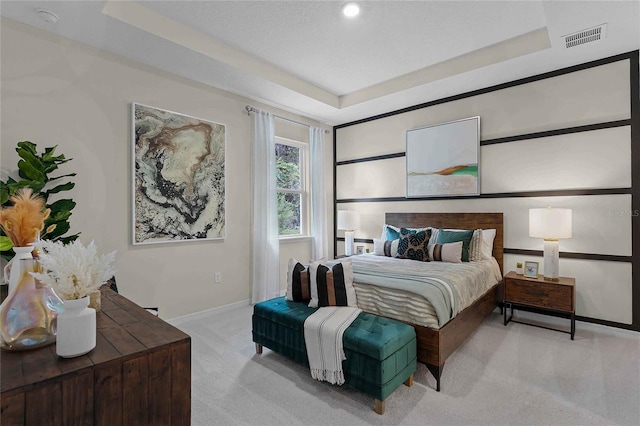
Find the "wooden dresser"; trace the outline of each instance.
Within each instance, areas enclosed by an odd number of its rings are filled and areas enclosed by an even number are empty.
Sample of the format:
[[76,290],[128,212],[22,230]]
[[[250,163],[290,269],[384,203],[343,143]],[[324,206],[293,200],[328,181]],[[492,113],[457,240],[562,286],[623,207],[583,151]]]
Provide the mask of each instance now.
[[19,352],[2,351],[0,355],[1,373],[1,425],[189,425],[191,415],[191,340],[188,335],[107,288],[102,288],[102,310],[97,313],[97,345],[89,354],[71,359],[59,358],[55,353],[55,344],[35,350]]

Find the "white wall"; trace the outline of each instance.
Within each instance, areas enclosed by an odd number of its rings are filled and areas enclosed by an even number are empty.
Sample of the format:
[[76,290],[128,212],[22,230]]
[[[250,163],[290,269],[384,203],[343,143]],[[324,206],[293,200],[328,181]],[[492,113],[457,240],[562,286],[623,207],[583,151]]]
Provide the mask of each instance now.
[[[573,208],[573,238],[560,241],[560,251],[601,255],[632,256],[632,225],[631,196],[626,194],[538,197],[508,197],[510,193],[534,191],[593,190],[631,187],[631,126],[619,127],[480,146],[480,194],[508,194],[504,197],[467,199],[379,202],[338,202],[338,209],[353,209],[361,212],[361,224],[355,238],[379,238],[385,212],[504,212],[504,248],[542,250],[542,240],[528,237],[528,208],[549,206]],[[626,119],[630,119],[630,61],[627,59],[603,65],[411,111],[337,129],[336,138],[336,162],[404,152],[407,130],[474,116],[481,116],[481,139],[486,140]],[[583,316],[627,324],[633,321],[631,263],[561,258],[560,275],[576,277],[576,314]],[[406,192],[406,158],[398,157],[373,161],[350,163],[336,166],[337,201],[363,198],[404,197]],[[542,262],[542,258],[507,254],[504,259],[505,273],[513,269],[517,261],[534,260]],[[337,242],[337,254],[344,253],[344,242]]]
[[[251,200],[250,167],[251,120],[243,108],[248,103],[276,114],[317,126],[321,125],[259,103],[136,63],[13,21],[1,19],[1,158],[2,178],[17,175],[15,143],[28,139],[42,148],[57,145],[60,152],[73,159],[61,172],[77,172],[76,187],[69,195],[78,203],[71,218],[72,232],[81,232],[81,239],[86,242],[94,238],[101,252],[117,250],[117,282],[122,294],[143,306],[160,306],[160,316],[167,318],[250,299]],[[131,102],[148,105],[214,121],[226,125],[226,240],[208,241],[132,246],[130,242],[131,204]],[[284,248],[282,256],[297,255],[306,259],[309,255],[309,241]],[[308,133],[307,127],[278,125],[278,135],[287,137],[296,132]],[[326,135],[327,159],[332,157],[331,135]],[[222,272],[222,284],[213,284],[215,271]]]

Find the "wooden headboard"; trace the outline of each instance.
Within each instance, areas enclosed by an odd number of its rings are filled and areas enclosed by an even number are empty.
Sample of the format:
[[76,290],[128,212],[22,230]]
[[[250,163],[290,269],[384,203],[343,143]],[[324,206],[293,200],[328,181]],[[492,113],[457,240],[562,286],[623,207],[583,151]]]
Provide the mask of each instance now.
[[429,227],[457,229],[496,229],[496,236],[493,244],[493,255],[498,262],[502,273],[504,274],[503,262],[504,248],[504,234],[503,213],[386,213],[385,218],[385,223],[399,227],[412,228]]

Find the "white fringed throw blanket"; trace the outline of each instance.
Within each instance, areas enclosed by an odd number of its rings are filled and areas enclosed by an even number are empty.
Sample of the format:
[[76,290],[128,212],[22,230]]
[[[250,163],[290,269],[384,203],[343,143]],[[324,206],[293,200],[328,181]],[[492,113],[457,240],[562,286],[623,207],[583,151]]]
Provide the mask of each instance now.
[[344,383],[344,374],[342,368],[342,361],[346,359],[343,349],[343,336],[344,332],[358,316],[361,311],[358,307],[322,307],[306,319],[304,325],[304,335],[311,375],[314,379],[340,385]]

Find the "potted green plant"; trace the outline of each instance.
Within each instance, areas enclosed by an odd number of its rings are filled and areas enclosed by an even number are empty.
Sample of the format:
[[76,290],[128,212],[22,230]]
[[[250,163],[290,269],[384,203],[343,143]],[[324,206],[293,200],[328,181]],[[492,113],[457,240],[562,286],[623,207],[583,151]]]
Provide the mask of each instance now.
[[[43,239],[54,241],[59,241],[65,244],[76,240],[80,234],[66,235],[70,228],[69,219],[76,204],[72,199],[62,198],[50,203],[48,198],[54,194],[58,194],[73,189],[76,184],[70,181],[61,183],[62,179],[73,177],[77,173],[72,173],[55,176],[50,176],[63,164],[71,160],[62,154],[55,155],[57,146],[45,148],[44,152],[39,153],[36,144],[29,141],[22,141],[17,144],[16,151],[21,159],[17,163],[20,180],[16,180],[9,176],[6,181],[0,181],[0,201],[2,208],[9,207],[14,203],[9,199],[22,188],[31,188],[34,194],[45,200],[45,209],[49,209],[51,214],[45,219]],[[0,235],[0,250],[3,258],[9,260],[14,257],[13,244],[3,231]]]
[[518,275],[522,275],[523,273],[523,266],[522,262],[517,262],[516,265],[516,272]]

